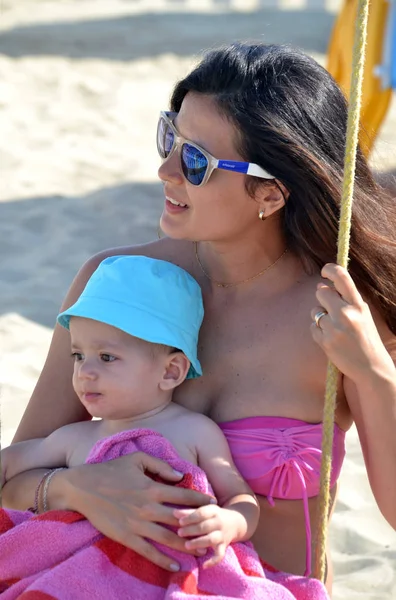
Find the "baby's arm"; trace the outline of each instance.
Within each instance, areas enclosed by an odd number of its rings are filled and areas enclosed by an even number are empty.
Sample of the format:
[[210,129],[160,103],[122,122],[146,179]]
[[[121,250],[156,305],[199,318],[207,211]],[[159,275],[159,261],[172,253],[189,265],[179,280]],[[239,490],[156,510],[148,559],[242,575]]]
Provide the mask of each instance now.
[[195,538],[186,542],[186,548],[200,548],[215,547],[215,556],[204,564],[211,567],[222,559],[229,544],[233,542],[248,540],[254,533],[258,524],[260,510],[256,497],[237,469],[232,459],[228,444],[222,432],[214,422],[201,415],[197,415],[200,421],[196,427],[196,420],[189,431],[194,431],[197,447],[199,465],[205,472],[218,500],[218,505],[209,505],[196,510],[185,509],[174,511],[181,527],[178,532],[181,537]]
[[1,450],[1,466],[2,474],[1,481],[2,485],[15,476],[25,471],[37,468],[50,468],[67,466],[70,451],[73,446],[74,434],[73,436],[74,425],[68,425],[57,430],[46,438],[39,438],[22,442],[16,443]]

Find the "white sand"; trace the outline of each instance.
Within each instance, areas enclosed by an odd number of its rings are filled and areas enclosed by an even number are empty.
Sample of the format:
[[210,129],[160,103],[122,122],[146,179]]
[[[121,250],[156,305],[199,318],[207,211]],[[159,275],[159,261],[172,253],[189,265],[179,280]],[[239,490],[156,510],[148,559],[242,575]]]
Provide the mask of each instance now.
[[[94,252],[110,246],[142,242],[154,238],[163,198],[156,176],[157,160],[154,135],[158,111],[166,106],[173,82],[187,71],[201,49],[227,40],[251,38],[295,43],[323,62],[334,15],[320,7],[336,10],[340,0],[208,0],[200,3],[180,0],[25,0],[19,3],[3,0],[0,24],[0,98],[1,156],[0,249],[3,259],[0,264],[0,371],[3,446],[9,443],[45,359],[54,320],[64,294],[79,265]],[[396,536],[379,513],[368,485],[355,429],[348,436],[348,454],[341,479],[341,490],[331,529],[335,572],[334,599],[389,600],[396,597]],[[376,168],[396,168],[396,113],[395,102],[383,128],[373,159]]]

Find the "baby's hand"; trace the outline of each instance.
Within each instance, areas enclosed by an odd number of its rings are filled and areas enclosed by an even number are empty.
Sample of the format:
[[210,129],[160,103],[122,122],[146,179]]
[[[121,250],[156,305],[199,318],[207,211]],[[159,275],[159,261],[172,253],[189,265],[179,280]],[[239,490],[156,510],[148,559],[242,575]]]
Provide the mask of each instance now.
[[230,543],[238,538],[239,533],[241,529],[241,523],[242,515],[234,510],[223,508],[216,505],[209,505],[196,509],[178,509],[174,511],[174,515],[179,521],[180,527],[177,532],[180,537],[195,538],[187,540],[185,544],[186,549],[192,549],[196,550],[212,547],[214,551],[214,556],[205,562],[203,566],[205,568],[213,566],[221,561],[224,557],[227,548]]

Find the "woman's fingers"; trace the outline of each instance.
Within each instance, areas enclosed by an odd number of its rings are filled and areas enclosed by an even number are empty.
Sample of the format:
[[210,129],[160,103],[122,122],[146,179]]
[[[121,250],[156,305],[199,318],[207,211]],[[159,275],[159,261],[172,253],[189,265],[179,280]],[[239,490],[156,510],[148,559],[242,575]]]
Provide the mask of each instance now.
[[325,284],[320,283],[317,287],[316,298],[320,307],[330,314],[335,312],[344,306],[349,306],[345,301],[334,288],[332,288]]
[[[353,305],[347,302],[340,295],[336,289],[321,283],[317,287],[316,298],[319,304],[311,312],[311,319],[324,331],[328,330],[331,324],[341,329],[345,327],[349,328],[364,311],[366,304],[362,301],[357,305]],[[319,315],[323,312],[328,313],[324,316]]]
[[[216,504],[216,499],[212,496],[184,488],[180,488],[159,483],[154,484],[155,493],[160,497],[158,501],[197,507],[209,504]],[[175,470],[167,463],[161,460],[140,452],[135,454],[138,460],[138,465],[143,472],[147,472],[162,478],[167,481],[178,482],[182,480],[184,474]]]
[[211,496],[191,490],[153,481],[146,473],[153,473],[161,477],[173,477],[175,484],[183,475],[173,475],[173,469],[161,461],[139,452],[101,464],[87,465],[70,469],[69,484],[71,488],[71,494],[77,498],[76,510],[81,513],[104,535],[128,547],[154,563],[168,570],[174,570],[173,561],[151,544],[151,540],[181,552],[202,555],[197,549],[186,550],[184,539],[162,524],[172,526],[176,529],[179,525],[179,520],[174,516],[173,511],[167,504],[192,506],[196,509],[215,501]]
[[[345,327],[349,328],[356,320],[359,314],[364,312],[365,304],[352,279],[346,269],[334,264],[327,264],[322,270],[322,275],[328,279],[330,283],[320,282],[317,286],[316,297],[319,305],[311,310],[311,317],[314,323],[323,331],[329,331],[331,324],[341,329]],[[328,314],[321,317],[322,311]],[[311,328],[314,334],[315,328]]]
[[134,551],[151,562],[169,571],[178,571],[178,566],[174,560],[158,550],[151,542],[150,540],[161,542],[182,552],[187,552],[197,554],[197,550],[189,551],[185,549],[184,542],[174,533],[153,523],[147,524],[144,529],[144,538],[135,521],[130,521],[126,518],[120,521],[108,520],[101,523],[101,531],[106,535],[108,530],[111,534],[111,539]]
[[[147,512],[143,513],[140,527],[134,523],[130,523],[132,528],[143,537],[147,538],[167,546],[171,548],[192,554],[202,554],[201,552],[196,553],[193,548],[186,550],[185,541],[181,538],[190,536],[180,536],[178,529],[177,534],[170,530],[161,526],[159,523],[166,523],[178,527],[179,521],[173,514],[175,511],[171,508],[159,505],[159,510],[157,505],[152,508],[149,506],[145,508]],[[196,524],[197,532],[191,535],[201,535],[211,530],[206,528],[202,532]],[[149,519],[150,523],[146,523]]]
[[173,559],[160,552],[154,545],[142,538],[137,536],[132,536],[129,540],[128,544],[123,544],[133,549],[136,553],[162,568],[169,571],[175,572],[180,569],[180,565]]
[[210,504],[216,504],[216,499],[209,495],[203,494],[194,490],[186,489],[159,483],[154,483],[152,492],[153,498],[156,502],[188,506],[198,507]]
[[[148,542],[153,541],[164,545],[178,551],[190,554],[201,554],[194,548],[186,548],[185,544],[185,540],[180,537],[174,532],[155,523],[152,523],[144,526],[144,531],[139,532],[139,539],[143,539],[143,535],[147,540]],[[130,544],[124,542],[124,545],[130,546]]]
[[311,331],[314,341],[318,343],[329,359],[338,369],[345,376],[356,382],[372,368],[389,361],[389,356],[378,331],[369,306],[361,296],[347,271],[337,265],[326,265],[323,269],[322,274],[335,284],[318,283],[316,294],[318,305],[312,309],[311,314],[312,322]]
[[140,452],[135,454],[138,464],[143,472],[148,472],[152,474],[160,477],[165,480],[174,481],[179,481],[183,478],[184,474],[175,470],[167,463],[159,459],[144,453]]
[[312,327],[323,330],[331,323],[331,319],[326,309],[322,306],[315,306],[311,311]]
[[138,530],[138,526],[134,527],[137,529],[140,536],[143,536],[148,539],[165,545],[176,550],[184,550],[184,545],[182,541],[176,533],[155,523],[150,523],[144,525],[144,532]]
[[140,514],[140,518],[145,521],[155,522],[172,526],[177,527],[179,526],[179,521],[174,514],[174,510],[170,507],[159,504],[154,502],[152,503],[149,502],[141,508]]
[[333,283],[335,289],[344,301],[350,304],[354,304],[358,305],[363,303],[363,299],[351,277],[347,270],[339,265],[329,263],[324,266],[321,272],[322,277],[329,280]]

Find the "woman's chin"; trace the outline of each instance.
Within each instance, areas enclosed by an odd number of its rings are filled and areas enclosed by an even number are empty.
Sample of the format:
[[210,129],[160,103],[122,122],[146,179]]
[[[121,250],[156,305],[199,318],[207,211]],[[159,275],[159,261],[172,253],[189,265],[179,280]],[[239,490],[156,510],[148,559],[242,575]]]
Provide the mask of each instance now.
[[187,227],[179,221],[168,216],[165,210],[161,217],[159,225],[159,232],[158,230],[159,237],[168,237],[177,240],[190,240],[192,239],[188,232]]

